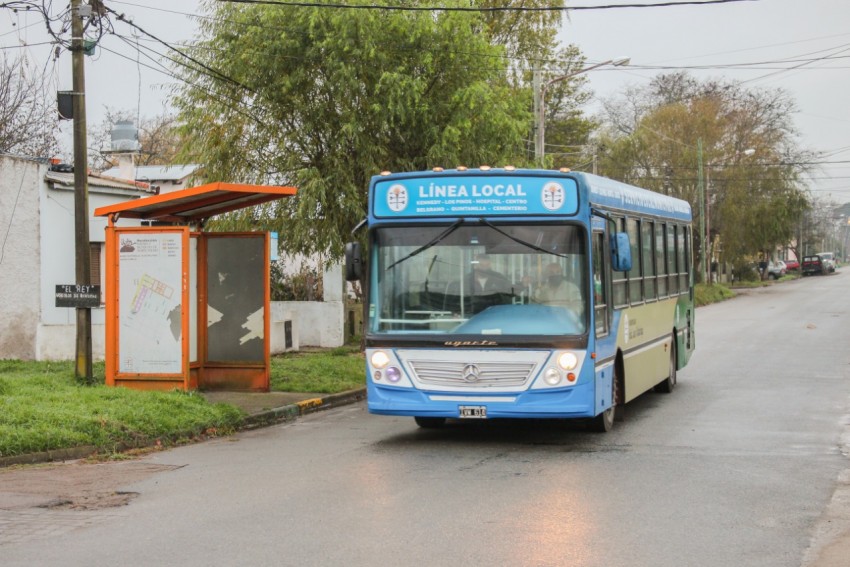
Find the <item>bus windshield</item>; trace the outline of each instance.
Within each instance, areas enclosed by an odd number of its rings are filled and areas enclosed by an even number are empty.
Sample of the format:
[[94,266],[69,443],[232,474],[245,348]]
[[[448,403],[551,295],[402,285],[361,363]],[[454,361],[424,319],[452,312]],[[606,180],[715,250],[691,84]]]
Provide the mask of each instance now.
[[580,225],[556,224],[456,224],[385,227],[376,229],[374,242],[374,285],[371,293],[369,330],[377,335],[392,333],[531,336],[550,335],[580,335],[585,333],[590,309],[588,304],[587,249],[585,231]]

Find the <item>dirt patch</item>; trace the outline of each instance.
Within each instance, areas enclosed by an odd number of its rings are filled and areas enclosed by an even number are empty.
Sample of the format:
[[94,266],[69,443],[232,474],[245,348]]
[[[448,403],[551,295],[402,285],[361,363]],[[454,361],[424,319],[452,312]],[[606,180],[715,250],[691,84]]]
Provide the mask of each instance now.
[[68,463],[15,467],[0,470],[0,510],[19,510],[29,508],[38,508],[76,510],[94,510],[127,505],[138,493],[121,490],[121,488],[146,479],[155,474],[176,469],[180,466],[162,465],[133,461],[102,463],[91,463],[83,461],[66,462]]

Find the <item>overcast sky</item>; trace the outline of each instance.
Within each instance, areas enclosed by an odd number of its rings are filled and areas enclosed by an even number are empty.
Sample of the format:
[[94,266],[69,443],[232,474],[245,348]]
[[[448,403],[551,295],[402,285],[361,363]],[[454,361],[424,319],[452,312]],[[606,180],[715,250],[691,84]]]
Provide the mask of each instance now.
[[[783,88],[795,98],[799,111],[792,119],[801,133],[800,144],[805,148],[826,152],[825,161],[833,162],[814,174],[810,184],[814,194],[842,202],[850,201],[850,10],[848,0],[756,0],[715,5],[571,11],[559,34],[562,43],[576,43],[591,64],[622,56],[631,57],[631,67],[592,71],[586,74],[597,97],[607,97],[630,84],[643,85],[661,71],[636,68],[643,66],[709,66],[713,69],[689,71],[696,76],[744,80],[747,87]],[[167,87],[173,81],[143,54],[156,55],[144,48],[165,52],[164,48],[140,34],[138,41],[143,55],[138,55],[131,27],[115,21],[115,31],[125,38],[106,36],[97,55],[86,59],[88,125],[100,123],[106,107],[135,110],[141,100],[141,116],[151,117],[161,112],[167,101]],[[143,29],[175,46],[192,39],[196,32],[196,22],[187,15],[197,12],[197,0],[105,0],[108,6],[129,16]],[[0,48],[28,53],[35,65],[54,71],[58,90],[70,90],[70,56],[66,51],[53,63],[47,46],[33,45],[46,40],[40,15],[0,9]],[[653,2],[658,0],[573,0],[567,5],[584,6]],[[791,71],[776,71],[800,63],[787,63],[788,59],[806,59],[833,56]],[[729,64],[764,63],[731,70]],[[598,102],[592,102],[586,110],[593,113]],[[32,45],[24,50],[15,46]]]

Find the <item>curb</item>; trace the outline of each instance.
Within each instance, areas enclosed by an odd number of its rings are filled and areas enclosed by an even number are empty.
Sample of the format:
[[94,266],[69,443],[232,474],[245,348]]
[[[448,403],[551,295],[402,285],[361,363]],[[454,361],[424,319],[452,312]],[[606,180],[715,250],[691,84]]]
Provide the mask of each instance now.
[[74,460],[85,458],[93,454],[97,453],[97,447],[93,446],[83,446],[33,453],[0,457],[0,468],[16,465],[20,465],[39,464],[47,462]]
[[[237,431],[250,430],[285,422],[293,421],[301,416],[357,402],[366,398],[366,387],[323,397],[313,398],[247,416],[237,428]],[[97,447],[93,446],[83,446],[26,454],[0,457],[0,469],[15,465],[25,465],[74,460],[85,458],[98,452]],[[155,440],[148,444],[133,448],[151,447],[157,445]]]
[[323,397],[313,398],[247,416],[239,429],[244,430],[254,429],[278,423],[292,421],[301,416],[316,412],[354,403],[366,398],[366,387]]

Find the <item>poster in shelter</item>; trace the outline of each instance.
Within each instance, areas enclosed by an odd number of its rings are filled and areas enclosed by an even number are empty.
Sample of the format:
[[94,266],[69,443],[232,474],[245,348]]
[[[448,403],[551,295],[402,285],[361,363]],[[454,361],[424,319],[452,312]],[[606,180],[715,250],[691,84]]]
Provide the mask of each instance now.
[[120,373],[145,374],[176,374],[182,372],[182,280],[183,232],[128,232],[119,234],[119,330],[118,367]]
[[217,235],[208,237],[207,290],[208,298],[207,313],[207,360],[219,362],[263,362],[265,355],[265,281],[266,243],[264,234],[230,237]]

